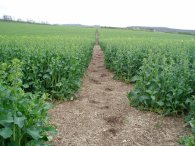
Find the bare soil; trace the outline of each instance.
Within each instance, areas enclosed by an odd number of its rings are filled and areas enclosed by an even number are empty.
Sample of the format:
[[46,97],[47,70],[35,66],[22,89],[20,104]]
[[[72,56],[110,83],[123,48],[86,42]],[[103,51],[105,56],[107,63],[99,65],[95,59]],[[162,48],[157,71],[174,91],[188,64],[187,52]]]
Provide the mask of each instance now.
[[58,134],[53,141],[53,145],[58,146],[158,146],[177,146],[179,138],[183,136],[186,132],[184,126],[183,118],[169,117],[164,117],[154,113],[141,111],[129,106],[129,102],[127,98],[127,94],[132,88],[131,84],[126,84],[119,81],[113,80],[113,74],[106,69],[104,65],[104,58],[103,53],[98,44],[94,48],[93,57],[86,74],[83,80],[83,84],[80,90],[76,95],[78,98],[72,101],[64,102],[56,104],[54,110],[53,108],[50,112],[52,118],[50,122],[57,126]]

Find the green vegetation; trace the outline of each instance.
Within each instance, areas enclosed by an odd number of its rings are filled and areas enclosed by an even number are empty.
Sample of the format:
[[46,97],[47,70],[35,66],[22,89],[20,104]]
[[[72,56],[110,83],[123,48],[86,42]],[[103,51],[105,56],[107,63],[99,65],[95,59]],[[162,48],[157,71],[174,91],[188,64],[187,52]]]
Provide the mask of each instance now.
[[38,25],[22,23],[6,22],[0,22],[0,28],[2,29],[0,37],[0,62],[10,62],[13,58],[17,58],[23,62],[22,70],[24,74],[23,81],[24,85],[23,87],[25,91],[32,92],[42,92],[49,93],[50,97],[63,99],[66,98],[70,98],[78,89],[81,83],[81,79],[90,60],[93,46],[95,42],[94,35],[95,37],[95,29],[91,28],[69,27],[58,26],[42,25]]
[[56,26],[10,22],[0,21],[0,102],[0,145],[5,146],[24,146],[45,145],[49,145],[47,141],[51,140],[51,136],[56,133],[55,128],[49,124],[47,112],[52,106],[45,101],[49,98],[64,99],[70,99],[79,88],[85,71],[91,58],[93,46],[95,43],[95,28],[89,28],[57,26]]
[[[56,99],[72,99],[75,92],[79,89],[83,76],[91,58],[93,45],[95,44],[95,28],[86,28],[66,26],[57,26],[9,22],[0,21],[0,145],[5,146],[10,146],[14,145],[18,146],[45,145],[49,145],[48,142],[56,131],[54,127],[48,123],[48,117],[47,112],[52,106],[45,101],[49,98]],[[150,32],[115,29],[100,29],[100,45],[104,51],[106,66],[114,72],[116,78],[124,80],[128,82],[135,82],[135,88],[128,95],[131,105],[143,110],[148,110],[167,115],[185,115],[187,121],[192,128],[192,135],[184,137],[182,141],[184,145],[191,146],[195,145],[195,45],[195,36],[191,35],[172,34],[156,32]]]
[[[113,70],[117,78],[125,80],[129,82],[136,82],[134,90],[130,92],[128,96],[131,105],[143,110],[150,110],[158,113],[167,115],[178,114],[188,114],[187,120],[192,128],[193,135],[195,131],[195,101],[194,97],[195,93],[195,37],[190,35],[166,34],[168,33],[150,32],[139,31],[121,30],[101,29],[100,34],[100,42],[105,54],[105,61],[107,68]],[[186,138],[184,140],[186,145],[194,145],[194,136]]]
[[9,65],[6,63],[1,63],[0,70],[0,146],[24,146],[42,145],[46,145],[45,142],[49,141],[51,136],[57,132],[54,127],[48,123],[48,117],[47,112],[52,106],[48,103],[44,101],[48,98],[46,94],[43,94],[40,98],[40,95],[36,94],[26,93],[21,89],[22,83],[22,79],[23,75],[21,67],[22,67],[22,63],[17,59],[13,59]]

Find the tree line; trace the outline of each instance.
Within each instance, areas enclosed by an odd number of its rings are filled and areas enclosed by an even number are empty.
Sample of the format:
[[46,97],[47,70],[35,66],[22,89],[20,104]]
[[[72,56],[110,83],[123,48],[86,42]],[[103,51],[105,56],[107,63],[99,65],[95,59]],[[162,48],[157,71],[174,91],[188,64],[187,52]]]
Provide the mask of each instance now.
[[36,23],[47,24],[49,23],[45,21],[37,22],[31,19],[23,20],[21,18],[15,19],[11,16],[9,15],[3,15],[2,18],[2,20],[7,21],[12,21],[23,22],[32,23]]

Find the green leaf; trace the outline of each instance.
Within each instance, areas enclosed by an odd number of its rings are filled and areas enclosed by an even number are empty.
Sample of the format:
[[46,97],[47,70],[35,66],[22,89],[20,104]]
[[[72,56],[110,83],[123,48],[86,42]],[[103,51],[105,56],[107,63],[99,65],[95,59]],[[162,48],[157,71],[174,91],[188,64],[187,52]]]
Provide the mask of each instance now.
[[62,83],[60,82],[56,84],[57,87],[61,87],[62,85]]
[[37,140],[41,138],[40,132],[40,128],[39,130],[37,126],[37,128],[31,127],[32,128],[28,128],[27,131],[27,132],[33,139]]
[[149,99],[149,97],[144,95],[139,97],[140,102],[144,101]]
[[151,98],[154,102],[156,98],[155,96],[151,96]]
[[44,74],[43,77],[43,79],[50,79],[50,76],[48,74]]
[[15,115],[14,120],[14,124],[18,125],[18,127],[22,128],[24,125],[24,123],[26,119],[23,115],[23,117],[16,117]]
[[147,94],[152,95],[152,91],[148,89],[147,91],[146,89],[146,93],[149,93]]
[[128,98],[130,98],[136,96],[137,96],[137,92],[134,91],[130,91],[128,94]]
[[0,130],[0,135],[5,139],[9,138],[10,136],[11,138],[12,132],[11,128],[6,127],[1,129]]
[[28,142],[25,146],[52,146],[47,144],[46,144],[42,141],[38,140],[32,140]]
[[193,127],[195,127],[195,120],[191,120],[190,122],[190,126]]
[[25,84],[21,86],[24,88],[29,88],[29,84]]
[[192,133],[195,134],[195,127],[192,128]]
[[156,103],[160,106],[163,106],[164,104],[164,102],[160,101],[159,101]]
[[140,78],[138,76],[134,76],[131,78],[131,82],[135,82]]
[[55,127],[51,126],[49,126],[43,129],[53,135],[57,135],[57,131]]
[[49,103],[45,103],[43,107],[43,109],[48,111],[50,109],[54,106],[53,105]]
[[13,121],[13,117],[11,113],[1,113],[0,116],[0,124],[4,125],[4,124],[8,123],[12,123]]

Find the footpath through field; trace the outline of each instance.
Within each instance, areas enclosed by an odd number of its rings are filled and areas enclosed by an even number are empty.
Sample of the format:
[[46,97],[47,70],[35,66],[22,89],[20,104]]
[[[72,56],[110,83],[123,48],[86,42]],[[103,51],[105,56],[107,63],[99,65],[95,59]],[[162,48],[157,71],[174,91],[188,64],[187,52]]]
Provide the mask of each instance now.
[[163,117],[151,112],[143,112],[129,106],[129,102],[127,98],[127,93],[132,90],[132,86],[113,79],[113,74],[104,67],[104,55],[98,43],[94,47],[93,57],[86,74],[83,80],[83,84],[78,94],[77,93],[78,99],[71,101],[60,103],[54,106],[56,107],[50,111],[52,118],[51,122],[57,126],[58,132],[58,136],[54,139],[53,144],[56,146],[157,146],[168,146],[179,145],[178,142],[179,138],[185,133],[183,126],[184,124],[182,119],[170,117]]

